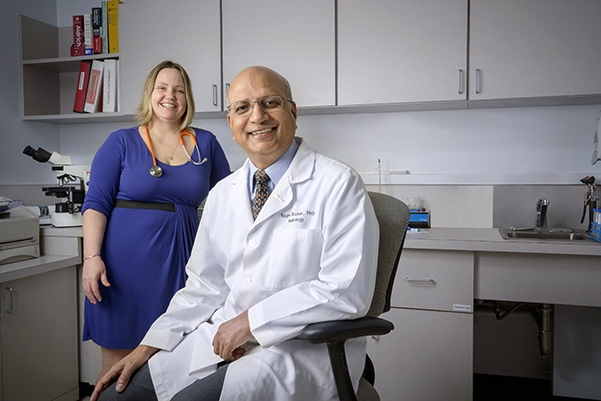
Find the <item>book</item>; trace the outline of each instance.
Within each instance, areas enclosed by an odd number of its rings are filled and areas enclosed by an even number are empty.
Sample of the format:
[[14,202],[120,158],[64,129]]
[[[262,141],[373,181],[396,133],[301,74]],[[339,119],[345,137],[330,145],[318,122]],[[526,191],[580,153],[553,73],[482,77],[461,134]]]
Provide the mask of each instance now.
[[93,54],[93,46],[92,25],[91,14],[83,14],[83,19],[84,41],[84,51],[85,55],[89,55]]
[[72,15],[73,39],[73,43],[71,47],[71,56],[83,56],[85,53],[84,36],[83,15]]
[[102,44],[102,7],[93,7],[92,10],[92,37],[93,41],[92,45],[94,54],[98,54],[103,53]]
[[94,113],[98,111],[98,107],[99,103],[100,95],[102,91],[102,86],[104,67],[104,61],[100,60],[93,60],[89,76],[90,76],[88,84],[88,87],[85,99],[84,110],[85,113]]
[[92,18],[92,32],[93,36],[101,36],[102,18],[102,8],[100,7],[94,7],[91,14]]
[[107,16],[108,38],[108,53],[115,53],[119,52],[118,25],[118,10],[119,4],[123,3],[119,0],[107,0]]
[[94,37],[93,38],[93,53],[96,54],[100,54],[103,52],[102,47],[102,37],[96,36]]
[[121,109],[121,102],[120,104],[121,99],[120,95],[121,91],[120,84],[120,62],[121,61],[117,60],[117,65],[116,84],[117,82],[116,89],[116,97],[117,103],[116,110],[118,113]]
[[88,60],[82,60],[80,63],[80,69],[78,77],[74,103],[73,111],[79,113],[83,113],[89,78],[92,62]]
[[[100,113],[103,112],[103,95],[102,84],[101,87],[99,89],[99,93],[98,106],[96,112]],[[104,78],[103,76],[103,80],[104,82]]]
[[118,97],[117,89],[118,59],[105,59],[105,64],[103,82],[103,112],[117,112],[117,95]]
[[106,55],[109,51],[108,50],[108,28],[107,5],[107,1],[102,1],[101,3],[102,17],[101,36],[102,40],[102,53]]

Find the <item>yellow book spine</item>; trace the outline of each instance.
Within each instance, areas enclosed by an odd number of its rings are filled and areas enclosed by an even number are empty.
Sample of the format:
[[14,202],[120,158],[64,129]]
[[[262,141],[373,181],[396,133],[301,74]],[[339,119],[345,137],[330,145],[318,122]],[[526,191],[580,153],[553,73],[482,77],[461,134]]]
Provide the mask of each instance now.
[[118,11],[119,4],[123,4],[123,2],[119,0],[108,0],[107,3],[107,15],[108,37],[108,46],[109,53],[115,53],[119,52]]

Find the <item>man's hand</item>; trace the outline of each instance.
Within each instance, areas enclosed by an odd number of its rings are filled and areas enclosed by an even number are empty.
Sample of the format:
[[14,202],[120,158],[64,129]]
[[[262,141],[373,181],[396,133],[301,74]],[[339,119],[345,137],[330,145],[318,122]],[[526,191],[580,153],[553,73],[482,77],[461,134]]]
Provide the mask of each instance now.
[[213,340],[214,352],[226,361],[230,362],[238,359],[243,355],[245,350],[240,347],[252,338],[247,311],[230,320],[221,324]]
[[92,395],[89,401],[96,401],[102,391],[108,387],[113,382],[117,379],[116,392],[122,392],[128,384],[133,373],[149,360],[152,355],[159,351],[159,349],[143,345],[139,345],[128,355],[113,365],[109,371],[97,382]]

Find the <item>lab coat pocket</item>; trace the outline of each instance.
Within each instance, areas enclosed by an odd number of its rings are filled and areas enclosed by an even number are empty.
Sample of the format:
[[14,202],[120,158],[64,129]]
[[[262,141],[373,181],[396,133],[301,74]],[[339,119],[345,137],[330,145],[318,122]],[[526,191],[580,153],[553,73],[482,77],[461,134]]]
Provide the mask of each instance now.
[[266,270],[265,282],[266,287],[273,288],[287,288],[309,280],[316,279],[320,269],[320,259],[323,239],[321,229],[285,229],[273,231],[272,244],[268,249],[273,249],[269,256],[269,264],[272,267]]

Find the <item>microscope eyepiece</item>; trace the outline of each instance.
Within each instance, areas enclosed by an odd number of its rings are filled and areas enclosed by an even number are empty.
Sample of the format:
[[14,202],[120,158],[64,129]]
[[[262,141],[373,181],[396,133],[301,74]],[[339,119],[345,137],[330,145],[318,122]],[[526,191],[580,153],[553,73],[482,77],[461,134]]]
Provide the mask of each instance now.
[[41,163],[43,163],[48,162],[52,154],[45,150],[41,148],[36,149],[35,151],[31,146],[27,145],[23,151],[23,153],[31,157],[35,160]]

